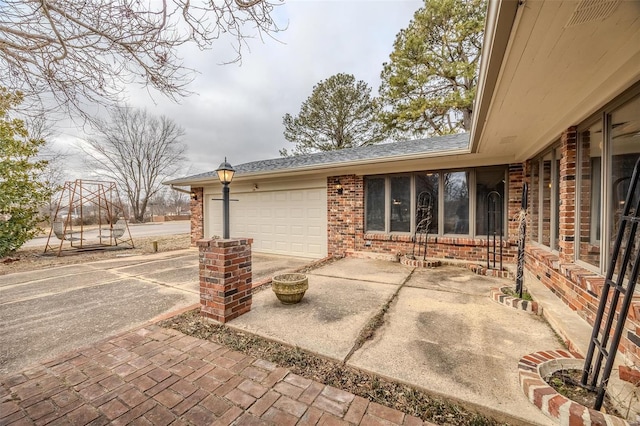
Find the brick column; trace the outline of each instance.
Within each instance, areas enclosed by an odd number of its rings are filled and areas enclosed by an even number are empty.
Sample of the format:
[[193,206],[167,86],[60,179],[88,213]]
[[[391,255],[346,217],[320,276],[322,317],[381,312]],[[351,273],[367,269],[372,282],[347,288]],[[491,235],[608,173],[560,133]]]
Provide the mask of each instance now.
[[517,243],[519,235],[519,221],[515,220],[521,209],[522,196],[524,181],[524,166],[523,162],[518,164],[510,164],[508,172],[509,173],[508,186],[507,215],[505,219],[508,223],[506,240]]
[[559,257],[561,263],[570,263],[574,262],[575,245],[575,221],[576,199],[576,169],[577,147],[577,138],[576,127],[571,127],[562,134],[561,141],[559,200]]
[[202,187],[192,187],[191,191],[195,194],[195,198],[191,198],[190,203],[191,246],[195,246],[200,239],[204,238],[203,217],[203,205],[204,199]]
[[252,300],[251,239],[202,239],[196,242],[199,248],[199,272],[201,315],[225,323],[245,313],[250,311]]
[[[348,250],[356,250],[358,246],[356,240],[358,236],[362,239],[364,223],[364,200],[363,177],[354,175],[343,175],[327,177],[327,225],[328,251],[331,256],[343,256]],[[342,193],[335,187],[339,184],[342,189]]]

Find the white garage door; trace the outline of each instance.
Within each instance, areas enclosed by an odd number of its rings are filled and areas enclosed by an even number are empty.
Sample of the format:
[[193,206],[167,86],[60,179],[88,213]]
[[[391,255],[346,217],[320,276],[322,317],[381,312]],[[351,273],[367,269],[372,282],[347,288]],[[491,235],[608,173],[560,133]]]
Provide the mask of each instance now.
[[[327,256],[327,203],[326,188],[239,193],[232,191],[231,198],[239,201],[231,201],[230,218],[231,237],[248,237],[253,238],[252,250],[256,252],[283,254],[305,257],[319,258]],[[222,201],[211,200],[208,196],[208,208],[207,214],[212,227],[211,235],[222,235]]]

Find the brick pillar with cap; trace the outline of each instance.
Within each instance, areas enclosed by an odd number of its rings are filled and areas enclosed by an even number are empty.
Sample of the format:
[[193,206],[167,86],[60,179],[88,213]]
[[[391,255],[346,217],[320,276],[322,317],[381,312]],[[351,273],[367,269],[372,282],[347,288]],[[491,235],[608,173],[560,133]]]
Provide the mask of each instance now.
[[199,252],[199,274],[201,314],[206,317],[225,323],[245,313],[250,311],[252,300],[252,290],[251,249],[252,239],[242,238],[238,239],[202,239],[197,241]]

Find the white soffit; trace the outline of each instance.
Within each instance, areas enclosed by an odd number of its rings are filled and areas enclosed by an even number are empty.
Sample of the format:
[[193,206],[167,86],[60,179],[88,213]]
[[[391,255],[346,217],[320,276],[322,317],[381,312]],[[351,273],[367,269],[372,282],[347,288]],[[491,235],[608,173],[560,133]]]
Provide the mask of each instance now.
[[515,161],[523,161],[553,143],[566,128],[578,124],[640,78],[640,1],[589,0],[577,1],[539,1],[529,0],[520,6],[519,15],[510,36],[510,44],[504,57],[495,90],[481,95],[492,97],[482,132],[473,136],[477,139],[477,152],[483,154],[513,155]]

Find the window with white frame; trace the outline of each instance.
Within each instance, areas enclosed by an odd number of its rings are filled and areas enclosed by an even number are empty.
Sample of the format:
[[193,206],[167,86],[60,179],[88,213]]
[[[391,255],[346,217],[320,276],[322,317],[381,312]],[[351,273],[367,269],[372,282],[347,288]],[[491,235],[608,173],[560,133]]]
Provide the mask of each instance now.
[[[626,198],[635,164],[640,156],[640,96],[637,92],[616,104],[615,102],[600,115],[579,128],[578,153],[580,164],[578,188],[578,213],[579,239],[576,243],[577,259],[593,267],[598,272],[604,275],[611,259],[614,243],[619,226],[621,214],[627,202]],[[640,193],[632,194],[632,205],[636,204]],[[638,247],[632,247],[634,257],[638,255]]]
[[418,172],[420,173],[365,177],[365,232],[401,233],[413,233],[420,223],[426,224],[428,214],[429,234],[486,235],[487,197],[490,192],[495,191],[499,193],[502,200],[503,216],[503,233],[506,228],[507,217],[505,196],[506,166],[459,170]]
[[558,250],[559,238],[559,210],[560,150],[557,146],[531,162],[532,166],[530,215],[531,221],[531,240],[554,250]]

